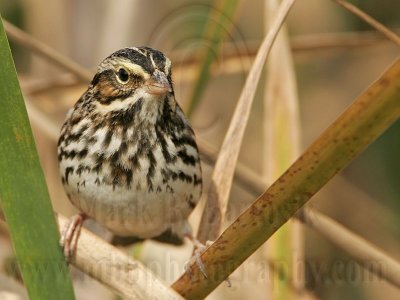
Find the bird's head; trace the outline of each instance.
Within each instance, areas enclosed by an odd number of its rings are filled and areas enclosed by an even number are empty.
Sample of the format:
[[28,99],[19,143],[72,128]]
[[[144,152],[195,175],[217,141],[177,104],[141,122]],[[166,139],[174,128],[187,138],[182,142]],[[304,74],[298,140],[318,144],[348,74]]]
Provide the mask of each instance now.
[[131,47],[119,50],[107,57],[99,66],[96,74],[91,83],[91,88],[101,109],[107,111],[124,108],[133,104],[140,99],[146,102],[156,102],[164,99],[169,95],[173,95],[173,89],[171,75],[171,61],[161,52],[148,47]]

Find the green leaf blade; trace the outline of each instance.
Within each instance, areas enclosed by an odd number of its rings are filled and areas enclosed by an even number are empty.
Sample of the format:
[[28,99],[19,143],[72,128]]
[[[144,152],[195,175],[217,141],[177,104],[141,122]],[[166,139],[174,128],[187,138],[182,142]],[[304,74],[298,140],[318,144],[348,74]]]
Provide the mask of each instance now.
[[17,259],[25,285],[31,299],[74,299],[72,284],[69,275],[68,268],[58,243],[59,235],[42,170],[40,165],[27,114],[7,39],[1,21],[0,24],[0,56],[2,63],[0,70],[0,127],[0,198],[5,217],[9,227],[10,233]]

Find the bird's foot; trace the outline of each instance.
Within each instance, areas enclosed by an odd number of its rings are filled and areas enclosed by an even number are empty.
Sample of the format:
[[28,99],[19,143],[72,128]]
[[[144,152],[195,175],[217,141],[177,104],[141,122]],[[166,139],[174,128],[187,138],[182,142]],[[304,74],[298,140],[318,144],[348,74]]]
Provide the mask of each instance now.
[[203,262],[201,258],[201,255],[205,250],[208,246],[212,244],[212,241],[207,241],[206,244],[201,243],[201,242],[192,235],[187,233],[186,237],[193,243],[195,249],[194,250],[193,255],[189,261],[185,264],[185,272],[189,274],[189,276],[192,276],[192,272],[190,268],[190,263],[194,260],[200,271],[206,279],[207,278],[208,278],[207,272]]
[[[201,242],[191,234],[186,234],[185,236],[192,242],[195,248],[194,251],[192,258],[185,265],[185,271],[191,278],[192,276],[192,272],[190,268],[190,265],[193,261],[194,260],[200,271],[207,280],[208,276],[207,271],[203,262],[201,258],[201,254],[214,242],[209,240],[204,244]],[[228,287],[231,287],[231,283],[228,277],[225,281],[226,282]]]
[[64,228],[61,236],[60,243],[60,244],[63,249],[64,254],[67,260],[71,257],[76,248],[79,235],[84,221],[87,217],[84,213],[79,213],[70,218],[69,223]]

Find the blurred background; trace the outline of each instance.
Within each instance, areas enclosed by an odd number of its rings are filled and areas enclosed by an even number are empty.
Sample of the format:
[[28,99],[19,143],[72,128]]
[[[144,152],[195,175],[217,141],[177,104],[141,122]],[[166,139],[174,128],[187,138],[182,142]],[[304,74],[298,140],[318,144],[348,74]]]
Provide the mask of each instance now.
[[[94,75],[98,63],[112,52],[126,46],[149,46],[163,51],[173,61],[173,75],[177,100],[186,111],[191,110],[190,118],[198,137],[215,150],[219,149],[254,56],[266,30],[265,0],[239,0],[232,14],[219,10],[218,1],[55,0],[51,1],[27,0],[0,0],[0,11],[3,18],[87,69]],[[287,18],[287,29],[293,58],[297,88],[302,151],[365,89],[399,56],[399,48],[362,21],[332,1],[303,0],[297,2]],[[375,244],[396,259],[400,260],[400,122],[398,121],[311,200],[309,206],[327,214],[351,230]],[[13,54],[42,164],[55,211],[69,216],[76,212],[65,195],[59,178],[56,155],[56,140],[66,113],[74,104],[87,87],[88,83],[36,54],[32,50],[10,39]],[[306,270],[306,287],[310,293],[309,299],[398,299],[400,294],[397,288],[369,273],[314,230],[304,227]],[[274,280],[288,280],[285,276],[273,278],[262,249],[231,276],[232,288],[222,284],[208,299],[273,299],[268,289],[274,288]],[[191,244],[180,247],[166,246],[150,240],[125,250],[142,261],[167,282],[173,282],[183,270],[183,265],[190,258]],[[262,76],[254,101],[239,160],[254,174],[262,174],[266,148],[261,141],[265,111],[264,104],[266,75]],[[24,300],[26,296],[16,270],[11,247],[6,228],[2,227],[0,239],[0,298],[11,293]],[[396,32],[400,32],[400,2],[393,0],[353,0],[354,4]],[[72,268],[77,299],[119,299],[107,288]],[[191,105],[191,95],[201,62],[201,53],[211,49],[214,62],[211,68],[211,76],[196,106]],[[231,194],[229,215],[231,221],[258,196],[235,181]],[[205,35],[210,22],[220,26],[224,33],[221,48],[213,48],[216,42]],[[203,163],[205,185],[204,192],[208,189],[212,167]],[[200,219],[201,209],[200,204],[191,217],[194,228]],[[106,237],[106,232],[90,221],[88,227]],[[227,18],[222,25],[217,17],[222,14]]]

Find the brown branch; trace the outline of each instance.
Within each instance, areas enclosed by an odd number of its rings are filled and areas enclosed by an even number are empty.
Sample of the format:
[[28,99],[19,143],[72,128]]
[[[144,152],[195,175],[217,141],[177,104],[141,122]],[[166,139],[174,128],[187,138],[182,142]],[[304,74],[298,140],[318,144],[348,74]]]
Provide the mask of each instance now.
[[301,157],[246,210],[228,227],[218,239],[205,250],[201,257],[208,274],[208,279],[204,278],[197,265],[192,263],[190,267],[192,276],[184,274],[173,284],[173,288],[186,298],[195,299],[204,298],[224,280],[255,251],[300,208],[335,175],[400,117],[400,60],[398,60],[353,103],[306,151]]
[[278,10],[277,16],[263,42],[260,47],[248,76],[234,112],[228,131],[225,136],[220,152],[213,171],[211,185],[206,196],[206,203],[199,227],[198,235],[198,239],[203,242],[209,240],[213,240],[219,235],[226,211],[235,168],[239,153],[244,133],[248,120],[252,103],[265,61],[270,51],[278,32],[295,0],[284,0]]
[[[379,261],[382,266],[392,265],[396,270],[400,264],[400,262],[395,261],[391,258],[381,249],[367,241],[321,212],[314,209],[305,208],[305,216],[312,215],[311,219],[297,214],[294,216],[308,226],[313,229],[332,242],[341,249],[347,252],[354,260],[358,261],[372,273],[382,279],[399,287],[400,285],[394,283],[400,278],[400,273],[393,275],[384,268],[371,268],[371,264],[366,260],[362,261],[363,256],[368,255],[368,257],[380,257],[373,262]],[[265,189],[265,183],[261,180],[259,175],[250,170],[245,168],[245,173],[240,168],[240,163],[238,163],[235,175],[235,181],[245,189],[255,195],[260,195]],[[217,156],[217,152],[207,145],[203,146],[204,140],[198,142],[200,151],[205,148],[207,152],[207,158],[206,162],[210,164],[214,164]],[[350,236],[357,240],[357,246],[353,247],[351,243],[345,243],[341,237]],[[323,226],[319,226],[318,219],[327,220]],[[314,218],[318,222],[313,222]],[[389,257],[388,261],[385,257]]]
[[369,15],[358,8],[352,4],[347,2],[348,1],[340,0],[332,0],[335,2],[339,5],[343,7],[361,19],[380,32],[390,40],[399,46],[400,46],[400,37],[381,23],[376,20]]

